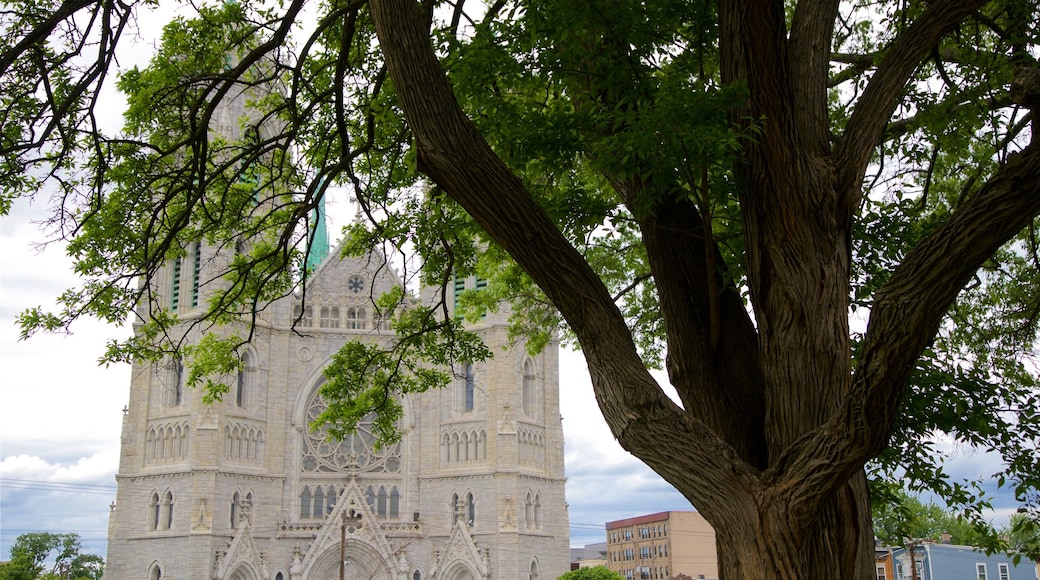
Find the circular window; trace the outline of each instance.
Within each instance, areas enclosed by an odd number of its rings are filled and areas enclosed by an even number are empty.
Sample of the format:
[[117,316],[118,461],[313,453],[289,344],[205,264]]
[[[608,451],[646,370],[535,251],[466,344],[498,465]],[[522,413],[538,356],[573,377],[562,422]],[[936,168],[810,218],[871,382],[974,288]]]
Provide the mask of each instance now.
[[[353,470],[368,472],[400,472],[400,443],[376,448],[376,437],[373,431],[373,415],[362,420],[355,431],[338,442],[328,436],[326,429],[306,432],[302,468],[303,472],[335,472]],[[316,390],[308,405],[307,420],[309,425],[328,407]]]
[[353,275],[348,278],[347,287],[349,291],[355,294],[361,293],[365,286],[365,281],[361,276]]

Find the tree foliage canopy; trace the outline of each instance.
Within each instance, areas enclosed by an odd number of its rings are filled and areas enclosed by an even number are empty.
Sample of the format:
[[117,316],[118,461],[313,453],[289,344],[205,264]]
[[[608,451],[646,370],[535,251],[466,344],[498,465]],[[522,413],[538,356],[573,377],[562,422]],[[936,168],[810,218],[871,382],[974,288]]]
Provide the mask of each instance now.
[[[178,348],[180,321],[205,329],[254,318],[272,299],[305,289],[310,217],[322,198],[345,186],[357,200],[364,218],[346,231],[345,252],[378,250],[399,264],[406,283],[391,297],[373,297],[399,330],[382,365],[401,360],[412,372],[362,373],[379,356],[344,356],[323,394],[349,425],[399,392],[431,387],[447,376],[421,373],[419,361],[477,360],[489,355],[440,303],[415,308],[414,286],[444,287],[456,275],[488,279],[488,290],[463,302],[470,316],[509,302],[515,333],[537,349],[560,327],[586,354],[599,406],[618,441],[679,489],[717,529],[723,575],[784,578],[809,569],[823,577],[869,577],[870,528],[863,472],[937,492],[955,509],[977,519],[987,500],[978,482],[956,480],[941,468],[948,443],[999,452],[1006,468],[992,475],[1038,517],[1040,395],[1034,365],[1040,297],[1037,288],[1040,159],[1033,126],[1040,97],[1035,3],[1028,0],[954,0],[886,2],[700,0],[425,2],[387,0],[204,5],[172,19],[149,66],[117,72],[114,58],[139,13],[157,3],[15,2],[0,18],[4,33],[0,53],[0,208],[49,186],[55,210],[50,232],[65,241],[85,284],[64,294],[57,313],[40,307],[22,315],[23,333],[61,329],[83,314],[117,322],[136,312],[141,319],[136,339],[108,347],[107,361],[155,355],[154,345]],[[157,271],[200,239],[229,250],[219,292],[188,319],[162,308],[154,295]],[[101,131],[97,114],[113,75],[129,102],[122,131]],[[665,367],[679,400],[671,401],[647,369]],[[220,105],[237,100],[243,106],[229,119]]]
[[10,550],[11,560],[0,565],[0,580],[33,580],[44,579],[101,580],[104,560],[98,555],[81,553],[82,548],[79,535],[74,533],[26,532],[17,537]]
[[600,565],[593,567],[584,567],[572,570],[560,576],[557,580],[619,580],[623,578],[621,575],[609,569],[605,566]]

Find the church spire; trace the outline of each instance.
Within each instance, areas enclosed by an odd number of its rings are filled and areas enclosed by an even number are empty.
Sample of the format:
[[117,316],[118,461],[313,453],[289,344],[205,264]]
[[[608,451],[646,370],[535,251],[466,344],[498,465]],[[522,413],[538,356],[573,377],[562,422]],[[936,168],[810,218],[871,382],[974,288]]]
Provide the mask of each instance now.
[[312,271],[322,264],[327,257],[329,252],[329,241],[326,221],[325,204],[325,198],[323,194],[316,208],[312,211],[311,224],[309,234],[308,252],[306,262],[306,270]]

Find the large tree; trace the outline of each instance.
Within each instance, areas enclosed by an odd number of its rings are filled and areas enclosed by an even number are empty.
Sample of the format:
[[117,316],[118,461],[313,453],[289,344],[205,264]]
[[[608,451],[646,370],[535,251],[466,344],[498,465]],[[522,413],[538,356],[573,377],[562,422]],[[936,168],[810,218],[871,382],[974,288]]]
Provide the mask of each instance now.
[[100,556],[83,553],[79,535],[75,533],[25,532],[16,538],[10,549],[11,561],[0,564],[0,580],[23,580],[52,579],[99,580],[102,575],[104,562]]
[[[136,2],[12,2],[1,16],[2,204],[51,184],[56,189],[53,234],[65,238],[86,285],[63,296],[61,311],[32,310],[21,317],[25,332],[62,329],[83,313],[119,321],[152,296],[160,266],[201,239],[233,250],[220,294],[190,324],[232,324],[288,292],[305,292],[309,215],[338,184],[349,187],[366,219],[349,230],[347,250],[420,257],[422,285],[448,286],[453,276],[479,274],[489,290],[462,302],[471,315],[508,300],[518,334],[536,349],[559,321],[585,354],[600,408],[618,442],[677,488],[714,526],[724,578],[869,578],[875,573],[866,469],[942,493],[954,506],[974,514],[985,498],[940,469],[942,437],[1001,452],[1006,466],[999,478],[1035,511],[1038,473],[1038,393],[1030,365],[1040,303],[1035,215],[1040,211],[1040,152],[1031,141],[1038,89],[1036,5],[1028,0],[778,1],[498,0],[488,3],[382,0],[289,1],[266,8],[226,2],[171,21],[151,65],[123,73],[118,84],[130,100],[123,132],[106,135],[97,125],[119,43],[128,43]],[[442,303],[420,309],[404,290],[377,300],[401,334],[386,354],[349,344],[324,392],[344,425],[382,404],[391,425],[395,410],[385,390],[427,388],[446,376],[422,371],[424,359],[444,364],[484,355]],[[139,338],[108,349],[110,359],[146,355],[150,344],[177,344],[175,313],[143,309]],[[228,372],[218,361],[235,345],[217,340],[194,352],[197,374]],[[219,130],[218,104],[242,93],[250,102],[235,131]],[[662,363],[679,400],[672,400],[649,371]],[[375,374],[370,363],[413,371]],[[399,271],[411,276],[413,261],[394,259]]]

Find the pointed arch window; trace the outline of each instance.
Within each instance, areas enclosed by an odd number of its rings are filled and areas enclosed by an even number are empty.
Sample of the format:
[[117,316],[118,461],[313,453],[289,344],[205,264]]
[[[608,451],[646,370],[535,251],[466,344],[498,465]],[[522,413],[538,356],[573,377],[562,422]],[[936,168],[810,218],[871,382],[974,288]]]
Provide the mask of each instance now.
[[161,505],[158,492],[153,492],[149,503],[151,515],[150,522],[150,530],[158,530],[161,517]]
[[198,307],[201,263],[200,255],[201,251],[201,241],[196,241],[193,246],[191,254],[192,266],[192,272],[190,294],[190,305],[192,309]]
[[451,496],[450,504],[452,516],[451,520],[453,524],[457,524],[460,513],[459,500],[459,496],[457,493],[453,493]]
[[467,363],[464,368],[464,403],[463,407],[464,411],[469,412],[474,410],[475,388],[475,377],[473,365],[469,363]]
[[384,518],[387,516],[388,500],[388,496],[386,488],[381,486],[379,489],[377,496],[377,503],[376,507],[377,515]]
[[247,350],[240,355],[240,365],[238,371],[236,385],[236,405],[240,408],[244,408],[248,405],[254,364],[252,355]]
[[400,493],[397,487],[395,486],[391,488],[389,499],[389,517],[396,520],[399,516],[400,504]]
[[467,523],[471,526],[473,526],[476,520],[475,515],[475,501],[474,496],[470,491],[466,495],[466,507]]
[[149,580],[161,580],[162,576],[162,572],[160,566],[155,563],[149,572]]
[[524,362],[522,393],[522,408],[525,416],[532,417],[536,415],[537,398],[536,387],[536,379],[534,363],[529,359]]
[[162,505],[162,511],[164,516],[161,523],[162,523],[163,529],[172,529],[174,516],[174,498],[171,490],[167,490],[163,498]]
[[542,527],[542,507],[540,499],[540,494],[536,493],[534,499],[534,504],[533,508],[534,512],[534,524],[535,528],[540,530]]
[[324,515],[322,512],[325,506],[325,499],[322,487],[318,486],[314,492],[313,517],[320,518]]
[[182,360],[178,357],[175,362],[175,368],[174,381],[173,406],[178,406],[182,403],[183,391],[183,379],[184,369]]
[[230,506],[230,526],[232,529],[236,529],[238,525],[238,509],[240,501],[241,501],[240,492],[236,491],[233,495]]
[[300,515],[301,519],[310,518],[311,510],[311,504],[312,498],[309,486],[305,486],[300,498]]
[[174,259],[172,266],[171,295],[170,300],[170,308],[172,312],[177,312],[180,305],[181,283],[181,277],[182,259],[179,257]]

